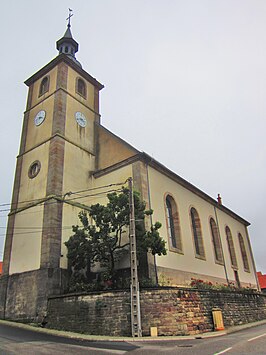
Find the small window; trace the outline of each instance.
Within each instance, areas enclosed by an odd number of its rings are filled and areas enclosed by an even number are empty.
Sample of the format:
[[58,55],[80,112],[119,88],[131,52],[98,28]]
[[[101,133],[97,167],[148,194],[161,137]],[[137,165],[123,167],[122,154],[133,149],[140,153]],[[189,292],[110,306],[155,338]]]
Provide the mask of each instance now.
[[243,262],[244,268],[245,271],[250,272],[249,264],[247,256],[247,254],[245,246],[244,240],[241,234],[239,232],[238,236],[240,248]]
[[41,82],[39,92],[39,96],[41,96],[45,93],[48,92],[49,88],[49,77],[47,76],[43,78]]
[[66,46],[65,49],[65,53],[68,53],[68,46]]
[[182,253],[182,244],[180,227],[179,214],[177,208],[177,206],[173,198],[169,195],[167,195],[166,200],[166,212],[167,220],[168,234],[170,242],[170,249]]
[[214,250],[215,260],[217,263],[223,263],[223,260],[222,249],[219,234],[218,228],[216,223],[212,217],[210,220],[210,225],[212,237],[213,246]]
[[225,229],[227,241],[229,253],[232,267],[235,268],[237,268],[237,262],[235,250],[232,235],[230,229],[227,225]]
[[192,226],[193,235],[195,250],[196,257],[198,257],[204,259],[205,259],[205,252],[203,243],[203,239],[202,235],[200,219],[197,211],[193,206],[190,211],[191,222]]
[[41,165],[40,161],[34,161],[30,166],[28,172],[28,177],[32,179],[36,177],[40,171],[41,167]]
[[87,91],[86,88],[86,84],[84,80],[80,78],[77,78],[76,85],[76,92],[85,98],[86,98]]

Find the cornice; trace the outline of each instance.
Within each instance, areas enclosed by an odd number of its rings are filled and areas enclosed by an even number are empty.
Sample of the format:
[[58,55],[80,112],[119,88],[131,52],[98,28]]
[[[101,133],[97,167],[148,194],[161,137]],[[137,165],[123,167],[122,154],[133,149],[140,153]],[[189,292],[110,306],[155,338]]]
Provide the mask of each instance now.
[[103,85],[94,78],[88,73],[80,67],[72,60],[66,55],[64,54],[60,54],[34,74],[24,82],[27,86],[29,86],[35,82],[37,80],[41,78],[57,65],[61,62],[64,62],[78,73],[85,79],[100,90],[104,88],[104,85]]
[[192,192],[203,199],[208,202],[216,208],[231,216],[233,218],[244,224],[244,225],[249,227],[250,223],[223,205],[220,204],[214,199],[201,190],[172,171],[166,167],[144,152],[141,152],[129,158],[115,164],[104,169],[94,172],[93,177],[97,178],[110,173],[115,170],[134,163],[137,161],[143,161],[146,165],[151,167],[176,182],[180,185]]

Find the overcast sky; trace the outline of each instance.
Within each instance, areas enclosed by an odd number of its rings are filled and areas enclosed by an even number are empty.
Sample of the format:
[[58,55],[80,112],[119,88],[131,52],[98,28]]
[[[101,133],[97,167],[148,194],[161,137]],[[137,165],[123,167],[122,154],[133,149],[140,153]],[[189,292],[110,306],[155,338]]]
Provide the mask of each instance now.
[[[258,270],[266,273],[265,229],[266,169],[266,0],[98,0],[92,1],[38,0],[10,0],[1,3],[1,79],[0,83],[1,113],[0,117],[1,181],[0,204],[10,203],[16,157],[18,152],[23,114],[26,104],[27,87],[22,83],[57,55],[55,43],[65,32],[69,6],[73,9],[72,34],[80,46],[77,57],[85,70],[106,86],[101,93],[102,124],[140,150],[146,152],[215,199],[220,192],[225,206],[251,222],[249,231]],[[2,255],[7,213],[4,206],[0,206],[0,261]]]

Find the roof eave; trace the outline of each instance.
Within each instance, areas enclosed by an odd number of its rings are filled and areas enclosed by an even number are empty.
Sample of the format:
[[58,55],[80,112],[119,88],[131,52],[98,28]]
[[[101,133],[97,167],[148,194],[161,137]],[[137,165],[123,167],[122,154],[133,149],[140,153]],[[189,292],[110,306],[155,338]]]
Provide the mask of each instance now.
[[128,165],[140,160],[144,162],[148,165],[165,175],[197,195],[214,206],[216,208],[224,212],[245,225],[245,226],[249,226],[251,224],[247,221],[228,208],[223,205],[219,204],[217,201],[195,186],[178,175],[173,172],[169,169],[144,152],[141,152],[125,160],[111,166],[95,172],[93,174],[95,178],[100,177],[120,168],[123,166]]
[[94,78],[88,73],[80,67],[72,60],[62,53],[56,57],[46,65],[34,74],[24,82],[27,86],[29,86],[37,80],[41,78],[46,74],[53,68],[58,64],[63,61],[71,67],[76,71],[83,77],[100,90],[104,88],[104,85],[103,85]]

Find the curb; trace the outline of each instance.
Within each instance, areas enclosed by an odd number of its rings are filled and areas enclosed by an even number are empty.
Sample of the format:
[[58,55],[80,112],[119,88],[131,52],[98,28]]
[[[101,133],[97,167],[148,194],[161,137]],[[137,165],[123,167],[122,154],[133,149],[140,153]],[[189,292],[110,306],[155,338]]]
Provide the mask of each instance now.
[[93,341],[126,342],[162,342],[169,341],[188,340],[197,339],[197,340],[209,338],[222,336],[228,334],[234,333],[242,330],[266,324],[266,319],[261,321],[250,323],[245,324],[228,328],[223,331],[217,331],[193,335],[183,336],[165,336],[136,338],[130,337],[116,337],[96,335],[91,335],[83,334],[67,331],[58,330],[54,329],[42,328],[35,325],[27,324],[4,320],[0,320],[0,324],[6,325],[18,328],[56,336],[61,337],[80,340]]

